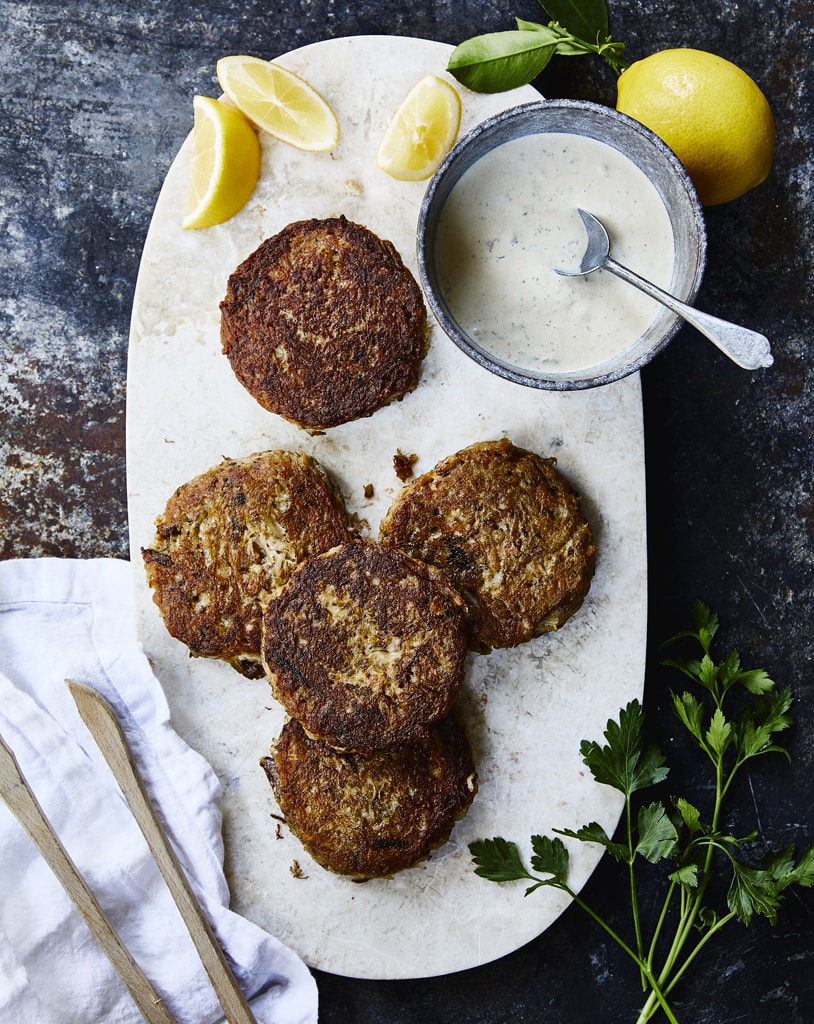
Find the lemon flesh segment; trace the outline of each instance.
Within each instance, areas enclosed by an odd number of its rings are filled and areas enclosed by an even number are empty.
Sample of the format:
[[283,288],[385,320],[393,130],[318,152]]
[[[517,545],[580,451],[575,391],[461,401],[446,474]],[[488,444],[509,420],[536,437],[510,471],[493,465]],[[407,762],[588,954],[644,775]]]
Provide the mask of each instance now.
[[431,176],[455,142],[460,127],[461,105],[459,94],[449,83],[435,75],[426,75],[415,84],[393,116],[378,146],[376,160],[379,167],[394,178],[401,180],[423,180]]
[[207,228],[226,221],[242,209],[254,191],[260,172],[260,144],[255,130],[242,114],[226,105],[208,97],[194,96],[193,101],[194,121],[192,134],[193,150],[190,172],[190,180],[182,225],[186,229]]
[[219,84],[230,101],[258,128],[270,135],[299,149],[314,152],[328,151],[336,147],[340,133],[338,120],[333,110],[323,97],[306,81],[294,73],[273,62],[250,56],[236,55],[220,58],[216,68]]

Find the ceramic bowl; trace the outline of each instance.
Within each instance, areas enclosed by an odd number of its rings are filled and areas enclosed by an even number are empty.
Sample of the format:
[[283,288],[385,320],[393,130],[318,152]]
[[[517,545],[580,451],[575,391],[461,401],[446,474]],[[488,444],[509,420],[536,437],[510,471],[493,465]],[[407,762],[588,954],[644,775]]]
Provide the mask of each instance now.
[[655,357],[677,333],[683,321],[665,308],[654,306],[654,317],[643,333],[637,328],[617,352],[595,365],[576,369],[534,369],[518,365],[487,350],[476,338],[473,325],[460,322],[451,310],[441,283],[443,254],[437,245],[440,219],[453,189],[467,170],[488,152],[522,136],[551,132],[585,136],[613,147],[634,163],[649,179],[665,206],[672,229],[674,244],[672,282],[667,290],[683,301],[692,304],[702,280],[706,255],[706,234],[701,206],[690,178],[670,149],[649,129],[611,108],[585,101],[563,99],[528,103],[508,109],[478,124],[453,147],[430,181],[420,209],[417,232],[417,263],[426,299],[444,331],[461,350],[488,371],[523,385],[547,390],[575,390],[607,384],[635,372]]

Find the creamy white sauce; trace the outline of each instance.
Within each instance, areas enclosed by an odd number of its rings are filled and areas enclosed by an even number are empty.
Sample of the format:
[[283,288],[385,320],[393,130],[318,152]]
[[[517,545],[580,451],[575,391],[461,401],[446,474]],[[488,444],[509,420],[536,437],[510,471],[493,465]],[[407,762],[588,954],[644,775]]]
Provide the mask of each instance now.
[[668,290],[673,270],[673,235],[667,211],[655,187],[633,162],[611,146],[585,137],[563,133],[543,133],[514,139],[491,151],[466,170],[451,192],[439,222],[436,249],[439,282],[450,311],[472,340],[488,352],[513,365],[531,370],[566,372],[596,366],[633,345],[661,310],[657,302],[603,269],[583,277],[567,278],[556,273],[555,268],[576,270],[586,248],[586,233],[576,209],[581,207],[595,214],[607,226],[613,258]]

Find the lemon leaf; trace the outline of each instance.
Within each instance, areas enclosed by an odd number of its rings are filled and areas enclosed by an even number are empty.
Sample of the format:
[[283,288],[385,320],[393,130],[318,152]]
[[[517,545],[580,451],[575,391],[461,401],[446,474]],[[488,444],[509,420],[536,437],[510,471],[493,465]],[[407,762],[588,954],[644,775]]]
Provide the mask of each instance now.
[[556,41],[552,41],[550,32],[540,25],[539,30],[524,29],[492,33],[473,37],[458,45],[450,56],[447,67],[460,83],[474,91],[484,93],[495,93],[519,87],[528,83],[538,76],[547,65],[558,47]]

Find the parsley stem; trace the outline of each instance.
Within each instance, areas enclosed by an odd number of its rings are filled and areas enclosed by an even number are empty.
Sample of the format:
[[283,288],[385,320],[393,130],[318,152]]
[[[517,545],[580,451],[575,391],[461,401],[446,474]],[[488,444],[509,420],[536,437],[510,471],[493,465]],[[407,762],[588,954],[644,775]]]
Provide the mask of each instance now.
[[626,814],[628,853],[628,869],[632,916],[636,941],[638,958],[640,965],[640,976],[643,990],[647,989],[647,980],[644,965],[644,947],[638,901],[638,896],[634,866],[635,852],[633,833],[633,816],[630,796],[629,792],[626,796]]
[[[582,908],[614,941],[627,955],[637,963],[651,993],[645,1005],[646,1007],[653,1000],[653,1010],[659,1005],[664,1012],[670,1024],[679,1024],[666,998],[666,994],[661,990],[660,979],[656,978],[646,962],[633,950],[609,924],[565,884],[556,886],[569,894],[576,904]],[[644,1024],[652,1015],[652,1011],[646,1016],[639,1015],[637,1024]]]
[[[663,902],[662,909],[654,930],[648,954],[647,961],[648,967],[652,972],[655,953],[669,910],[677,885],[675,881],[671,881],[665,898]],[[683,890],[682,889],[682,915],[684,911],[683,896]]]
[[673,975],[669,983],[665,986],[664,991],[667,995],[679,981],[697,955],[711,938],[732,919],[736,916],[734,912],[730,912],[715,922],[702,937],[688,955],[679,969]]
[[575,893],[566,886],[559,886],[564,891],[569,894],[576,904],[582,908],[614,941],[629,957],[641,965],[641,959],[637,954],[610,925]]
[[[658,976],[658,984],[664,987],[665,994],[669,993],[708,939],[720,929],[721,923],[730,920],[733,915],[729,914],[712,926],[688,955],[681,967],[676,971],[676,965],[695,925],[711,875],[712,861],[716,846],[714,842],[707,847],[701,879],[692,899],[688,904],[683,905],[675,935],[661,971]],[[723,800],[731,775],[725,785],[723,779],[723,759],[719,756],[714,759],[716,775],[716,792],[712,820],[712,832],[717,831]],[[660,919],[657,931],[661,926]],[[668,891],[668,901],[671,895]]]

